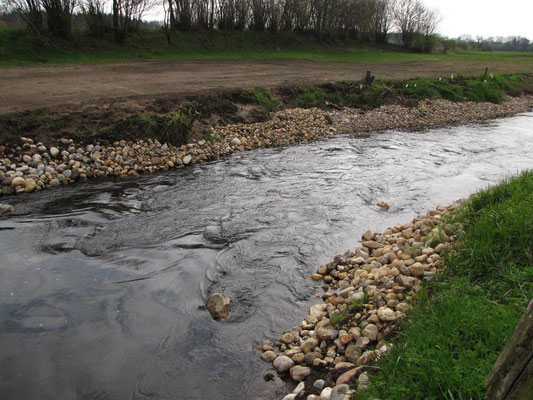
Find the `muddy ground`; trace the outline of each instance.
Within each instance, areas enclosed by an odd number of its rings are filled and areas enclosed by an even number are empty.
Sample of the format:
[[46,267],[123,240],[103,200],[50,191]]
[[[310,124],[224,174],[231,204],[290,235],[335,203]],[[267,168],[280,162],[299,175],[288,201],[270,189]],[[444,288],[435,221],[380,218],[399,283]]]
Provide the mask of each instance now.
[[117,64],[83,64],[48,67],[17,67],[0,69],[0,114],[68,103],[84,103],[113,98],[132,98],[168,94],[190,94],[214,90],[243,89],[258,87],[270,87],[294,84],[332,82],[344,80],[358,80],[370,69],[377,78],[393,78],[436,77],[451,74],[480,74],[487,67],[493,72],[533,72],[533,65],[458,63],[436,60],[421,62],[374,63],[335,63],[300,60],[279,60],[261,61],[227,60],[165,61],[148,61]]
[[[177,111],[184,102],[196,101],[202,104],[202,114],[192,126],[192,140],[205,137],[213,125],[243,122],[248,123],[262,121],[269,116],[263,108],[246,98],[247,90],[256,87],[269,87],[282,102],[281,108],[292,107],[293,96],[281,89],[296,85],[361,79],[368,69],[378,78],[439,77],[457,73],[472,74],[482,73],[485,67],[478,64],[461,64],[438,61],[387,63],[330,63],[294,60],[262,61],[207,60],[203,61],[155,61],[120,64],[84,65],[0,69],[0,143],[15,143],[21,135],[50,145],[65,137],[81,142],[95,142],[106,138],[94,137],[94,133],[128,116],[146,113],[167,113]],[[488,66],[492,72],[524,71],[524,65]],[[122,139],[135,139],[139,133],[125,130]],[[401,103],[403,99],[389,98],[384,103]]]

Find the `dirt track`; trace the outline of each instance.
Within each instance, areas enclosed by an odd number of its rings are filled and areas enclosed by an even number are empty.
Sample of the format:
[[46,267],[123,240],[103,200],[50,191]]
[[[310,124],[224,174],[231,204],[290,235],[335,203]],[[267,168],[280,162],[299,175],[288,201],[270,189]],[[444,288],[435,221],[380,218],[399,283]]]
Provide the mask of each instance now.
[[365,72],[370,69],[376,77],[391,78],[433,77],[459,73],[481,73],[487,66],[494,72],[521,72],[525,70],[533,71],[533,66],[506,64],[497,65],[463,64],[438,61],[385,63],[333,63],[299,60],[246,61],[240,60],[199,60],[197,61],[152,61],[117,64],[87,64],[52,67],[10,68],[0,68],[0,113],[10,112],[68,103],[89,103],[96,100],[134,96],[146,96],[173,93],[196,93],[221,89],[237,89],[257,87],[270,87],[288,84],[319,83],[319,82],[361,79]]

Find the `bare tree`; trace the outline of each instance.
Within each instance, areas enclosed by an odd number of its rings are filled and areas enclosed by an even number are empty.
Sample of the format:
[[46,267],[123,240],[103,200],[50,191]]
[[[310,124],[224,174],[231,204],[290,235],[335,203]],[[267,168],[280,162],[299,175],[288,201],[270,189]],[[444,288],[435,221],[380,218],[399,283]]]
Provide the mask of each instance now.
[[107,16],[106,9],[108,1],[106,0],[83,0],[80,5],[82,11],[85,17],[86,22],[88,31],[91,36],[102,38],[106,32],[108,32],[110,28],[110,24]]
[[401,33],[402,41],[405,47],[413,47],[415,39],[420,35],[425,36],[427,39],[434,34],[439,23],[440,19],[437,11],[426,8],[421,0],[396,0],[393,6],[393,11],[394,23]]
[[40,35],[43,31],[43,12],[40,0],[6,0],[6,4],[9,9],[13,10],[18,13],[26,25],[29,32],[36,35]]

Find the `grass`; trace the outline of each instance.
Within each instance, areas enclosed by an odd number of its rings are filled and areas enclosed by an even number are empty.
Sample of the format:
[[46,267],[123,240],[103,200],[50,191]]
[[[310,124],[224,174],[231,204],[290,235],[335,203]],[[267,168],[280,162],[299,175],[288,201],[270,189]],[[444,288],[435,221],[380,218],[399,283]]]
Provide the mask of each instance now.
[[361,400],[430,399],[483,399],[485,381],[499,354],[533,296],[533,172],[529,171],[477,194],[447,220],[446,230],[460,234],[460,245],[448,254],[445,272],[418,294],[417,301],[395,343],[393,351],[378,364],[380,373],[372,377],[367,391],[357,393],[354,397]]
[[442,98],[453,101],[467,101],[500,103],[506,95],[517,95],[525,91],[529,92],[531,81],[529,77],[514,75],[501,76],[497,75],[488,75],[485,80],[482,75],[475,77],[465,77],[460,75],[452,78],[396,80],[377,80],[371,85],[365,85],[360,82],[346,82],[336,85],[330,84],[291,87],[281,90],[284,96],[293,99],[293,105],[306,108],[314,107],[340,106],[373,108],[381,106],[385,98],[407,99],[417,101],[430,98]]
[[273,34],[266,32],[211,32],[193,33],[177,32],[173,35],[171,44],[168,44],[163,31],[143,31],[129,37],[124,45],[118,45],[113,42],[111,35],[102,40],[93,38],[82,32],[77,32],[72,42],[46,36],[38,39],[29,37],[23,29],[0,28],[0,66],[15,66],[40,64],[87,63],[96,63],[141,60],[223,59],[302,59],[335,62],[388,62],[417,61],[480,62],[486,65],[493,63],[510,63],[524,65],[524,72],[530,71],[533,60],[533,54],[512,52],[506,53],[461,52],[446,54],[420,54],[407,52],[398,46],[377,46],[363,45],[353,41],[321,40],[311,37],[288,32]]

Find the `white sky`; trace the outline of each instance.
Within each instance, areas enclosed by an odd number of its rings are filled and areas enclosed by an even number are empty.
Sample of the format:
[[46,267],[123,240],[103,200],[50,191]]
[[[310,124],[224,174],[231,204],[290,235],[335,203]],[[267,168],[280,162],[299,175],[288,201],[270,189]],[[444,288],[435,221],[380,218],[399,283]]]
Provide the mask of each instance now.
[[465,34],[469,34],[473,36],[480,35],[486,37],[495,36],[520,36],[525,37],[533,41],[533,0],[507,0],[503,1],[471,0],[422,0],[427,7],[438,9],[443,19],[437,31],[445,36],[456,37]]
[[[533,0],[507,0],[503,1],[487,0],[422,0],[427,7],[438,9],[443,20],[438,28],[438,33],[446,36],[455,38],[464,34],[471,35],[475,38],[478,34],[485,37],[510,36],[520,36],[525,37],[533,41]],[[155,9],[145,15],[145,19],[162,19],[162,10]]]

